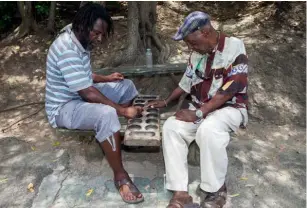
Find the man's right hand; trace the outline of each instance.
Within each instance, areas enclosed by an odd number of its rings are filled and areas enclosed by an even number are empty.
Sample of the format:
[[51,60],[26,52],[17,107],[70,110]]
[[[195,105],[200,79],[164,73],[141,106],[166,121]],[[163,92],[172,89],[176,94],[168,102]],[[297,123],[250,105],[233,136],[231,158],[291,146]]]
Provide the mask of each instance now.
[[166,107],[166,103],[165,100],[156,100],[158,101],[153,101],[148,103],[146,106],[148,108],[161,108]]
[[133,106],[131,107],[123,108],[120,110],[120,114],[125,117],[129,119],[135,118],[138,115],[142,113],[143,109],[144,108],[137,106],[138,107],[133,107]]

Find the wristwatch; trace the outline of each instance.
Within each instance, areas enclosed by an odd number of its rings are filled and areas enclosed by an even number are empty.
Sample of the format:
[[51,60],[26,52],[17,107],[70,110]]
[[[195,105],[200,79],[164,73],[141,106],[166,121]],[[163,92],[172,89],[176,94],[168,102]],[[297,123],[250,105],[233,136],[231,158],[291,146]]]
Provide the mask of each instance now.
[[196,111],[196,117],[199,119],[203,119],[203,112],[199,109],[197,110]]

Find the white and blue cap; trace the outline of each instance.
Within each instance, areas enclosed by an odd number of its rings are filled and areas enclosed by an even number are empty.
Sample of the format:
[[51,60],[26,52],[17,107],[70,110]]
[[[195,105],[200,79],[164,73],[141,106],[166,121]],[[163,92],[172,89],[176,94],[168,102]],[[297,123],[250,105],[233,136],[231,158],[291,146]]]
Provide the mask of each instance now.
[[182,40],[188,35],[198,30],[203,26],[210,24],[210,19],[209,15],[203,12],[197,11],[190,13],[185,19],[183,24],[182,24],[173,38],[173,40],[178,41]]

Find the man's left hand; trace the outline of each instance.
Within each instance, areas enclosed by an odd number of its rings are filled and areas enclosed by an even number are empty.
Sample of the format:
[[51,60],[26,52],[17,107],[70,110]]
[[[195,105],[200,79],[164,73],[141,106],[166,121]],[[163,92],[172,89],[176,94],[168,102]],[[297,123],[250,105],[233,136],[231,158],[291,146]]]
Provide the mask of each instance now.
[[124,77],[121,73],[115,72],[116,73],[112,73],[112,74],[108,76],[110,82],[116,81],[120,81],[124,79]]
[[196,116],[196,112],[191,110],[186,109],[182,109],[184,110],[181,110],[177,112],[176,113],[175,115],[177,120],[179,120],[187,122],[194,122],[199,119]]

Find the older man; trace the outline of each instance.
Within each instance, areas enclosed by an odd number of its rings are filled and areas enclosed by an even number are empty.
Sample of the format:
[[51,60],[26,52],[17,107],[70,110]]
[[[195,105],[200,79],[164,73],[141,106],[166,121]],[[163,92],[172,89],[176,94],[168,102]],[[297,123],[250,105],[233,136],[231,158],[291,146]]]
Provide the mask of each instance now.
[[205,196],[200,206],[207,208],[220,208],[225,204],[227,194],[225,180],[227,169],[228,161],[226,149],[230,139],[229,132],[235,131],[241,126],[245,126],[248,120],[247,111],[247,105],[248,101],[247,92],[247,78],[248,62],[244,44],[240,39],[233,37],[228,37],[223,33],[215,30],[211,24],[209,16],[205,13],[201,12],[194,12],[187,16],[183,24],[173,38],[177,41],[183,40],[188,46],[193,51],[188,61],[187,69],[178,86],[167,99],[149,104],[154,107],[164,107],[171,101],[176,99],[185,92],[191,94],[192,100],[188,109],[184,109],[177,112],[175,116],[169,118],[164,125],[163,130],[163,149],[166,171],[166,188],[174,192],[173,197],[168,207],[182,207],[193,202],[188,193],[188,166],[187,161],[188,147],[194,139],[200,148],[200,159],[201,177],[200,190]]

